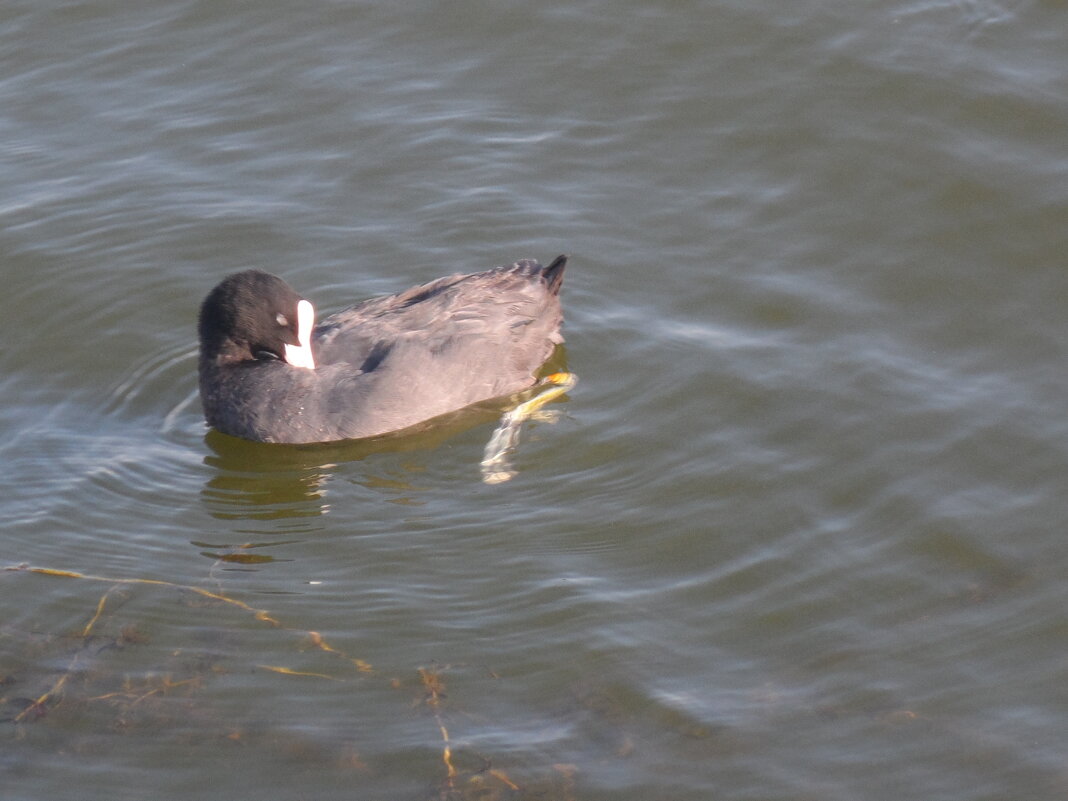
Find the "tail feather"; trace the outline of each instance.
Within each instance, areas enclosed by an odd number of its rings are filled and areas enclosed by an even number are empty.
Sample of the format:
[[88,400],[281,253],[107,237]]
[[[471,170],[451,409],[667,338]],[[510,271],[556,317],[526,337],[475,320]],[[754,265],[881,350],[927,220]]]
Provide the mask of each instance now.
[[542,269],[541,273],[547,284],[550,291],[554,294],[558,294],[563,278],[564,270],[568,260],[568,255],[560,255],[547,266]]

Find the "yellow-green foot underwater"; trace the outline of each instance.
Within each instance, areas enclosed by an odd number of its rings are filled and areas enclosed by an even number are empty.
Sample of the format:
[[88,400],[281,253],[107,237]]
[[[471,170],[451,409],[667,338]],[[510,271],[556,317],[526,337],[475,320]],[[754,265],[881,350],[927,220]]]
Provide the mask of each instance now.
[[541,411],[542,407],[574,387],[578,379],[575,373],[559,372],[544,377],[534,386],[535,395],[504,414],[486,446],[481,466],[482,480],[490,485],[510,480],[517,474],[509,459],[518,444],[520,428],[525,421],[532,419],[540,420],[555,419],[555,415]]

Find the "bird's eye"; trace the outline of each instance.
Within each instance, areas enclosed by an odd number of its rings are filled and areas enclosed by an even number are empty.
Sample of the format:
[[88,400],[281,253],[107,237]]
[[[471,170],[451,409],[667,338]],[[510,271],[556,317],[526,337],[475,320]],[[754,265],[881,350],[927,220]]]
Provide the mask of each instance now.
[[284,327],[288,327],[289,325],[288,321],[285,315],[279,312],[276,316],[276,321],[280,326]]

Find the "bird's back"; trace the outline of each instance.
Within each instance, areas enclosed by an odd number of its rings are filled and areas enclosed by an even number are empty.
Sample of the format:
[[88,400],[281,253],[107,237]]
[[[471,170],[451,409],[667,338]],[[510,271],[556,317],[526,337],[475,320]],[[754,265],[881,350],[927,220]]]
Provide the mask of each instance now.
[[318,370],[342,370],[349,378],[335,385],[328,400],[347,437],[360,437],[402,428],[482,400],[508,395],[532,386],[537,369],[549,358],[555,345],[563,341],[560,331],[562,312],[558,295],[567,258],[561,256],[546,268],[531,259],[477,274],[448,276],[394,295],[369,300],[327,318],[316,328],[314,343]]

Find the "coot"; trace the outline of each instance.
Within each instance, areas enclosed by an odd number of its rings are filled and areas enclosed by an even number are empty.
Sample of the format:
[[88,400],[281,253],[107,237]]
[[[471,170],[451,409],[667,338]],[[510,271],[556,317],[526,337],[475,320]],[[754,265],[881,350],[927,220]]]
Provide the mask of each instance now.
[[559,331],[562,320],[559,293],[567,258],[561,255],[546,267],[531,259],[479,273],[448,276],[394,295],[364,301],[314,324],[314,308],[279,277],[253,269],[226,277],[204,300],[199,314],[199,384],[206,422],[224,433],[260,442],[309,443],[368,437],[399,430],[471,404],[521,391],[535,384],[535,373],[563,339]]

